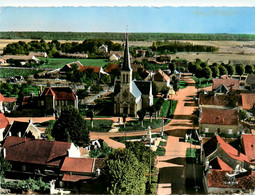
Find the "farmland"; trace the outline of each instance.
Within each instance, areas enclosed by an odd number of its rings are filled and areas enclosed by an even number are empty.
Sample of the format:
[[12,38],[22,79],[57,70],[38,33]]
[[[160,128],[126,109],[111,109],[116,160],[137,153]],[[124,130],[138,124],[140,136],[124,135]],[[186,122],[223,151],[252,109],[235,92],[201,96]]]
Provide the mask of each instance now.
[[24,77],[29,77],[27,76],[31,75],[38,73],[43,71],[42,70],[30,69],[26,69],[14,68],[16,69],[12,68],[1,68],[0,71],[0,78],[6,78],[11,77],[17,75],[22,75]]
[[41,65],[40,64],[40,68],[49,68],[54,69],[63,67],[65,64],[76,61],[80,61],[83,65],[90,66],[99,66],[103,67],[105,65],[109,63],[107,59],[81,59],[63,58],[50,58],[44,59],[46,58],[41,58],[39,59],[45,62],[45,63]]

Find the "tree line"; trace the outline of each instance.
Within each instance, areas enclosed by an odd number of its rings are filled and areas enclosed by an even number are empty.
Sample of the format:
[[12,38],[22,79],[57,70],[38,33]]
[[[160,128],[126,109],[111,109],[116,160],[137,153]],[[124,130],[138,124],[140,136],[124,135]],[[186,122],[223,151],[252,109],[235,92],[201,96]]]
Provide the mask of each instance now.
[[152,46],[152,50],[156,51],[161,54],[165,53],[166,54],[170,53],[183,52],[215,52],[219,49],[213,46],[197,45],[192,44],[192,43],[176,41],[156,41],[158,42],[153,42]]
[[53,40],[49,42],[45,42],[43,39],[39,41],[33,41],[26,43],[22,41],[21,41],[14,43],[8,44],[3,50],[3,54],[11,54],[15,55],[18,54],[22,54],[26,55],[30,52],[47,52],[48,56],[51,57],[60,57],[59,51],[63,52],[64,53],[86,53],[90,56],[92,57],[96,56],[100,54],[99,47],[104,44],[108,46],[108,51],[112,51],[110,50],[117,51],[122,50],[122,45],[117,43],[113,43],[113,42],[109,40],[97,39],[88,39],[84,40],[82,43],[75,42],[71,42],[61,43],[57,40]]
[[[57,40],[75,40],[94,39],[117,40],[124,40],[124,33],[105,33],[77,32],[25,32],[0,32],[0,39],[34,39]],[[173,40],[217,40],[240,41],[248,41],[255,40],[255,35],[247,34],[224,34],[226,33],[219,34],[215,34],[193,33],[129,33],[129,41],[150,41]]]
[[[196,60],[197,61],[188,63],[188,71],[195,74],[196,77],[200,78],[204,77],[207,78],[214,77],[212,78],[218,77],[222,75],[232,75],[236,74],[241,75],[246,73],[247,74],[251,74],[255,73],[255,66],[253,65],[247,65],[239,64],[235,65],[220,63],[222,64],[214,63],[209,66],[206,62],[202,62],[200,59],[196,59]],[[169,64],[172,66],[174,66],[174,64]]]

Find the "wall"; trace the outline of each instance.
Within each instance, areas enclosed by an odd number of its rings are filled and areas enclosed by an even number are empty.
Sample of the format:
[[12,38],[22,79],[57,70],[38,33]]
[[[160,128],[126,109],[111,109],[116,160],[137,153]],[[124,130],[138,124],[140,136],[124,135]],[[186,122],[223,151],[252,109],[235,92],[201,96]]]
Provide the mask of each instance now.
[[200,133],[205,133],[205,128],[209,128],[209,132],[206,133],[214,133],[216,132],[217,134],[217,129],[219,128],[221,133],[229,134],[229,129],[233,129],[233,133],[231,134],[238,134],[238,131],[240,134],[240,130],[238,125],[224,125],[208,124],[201,124],[200,122],[200,129],[199,127]]

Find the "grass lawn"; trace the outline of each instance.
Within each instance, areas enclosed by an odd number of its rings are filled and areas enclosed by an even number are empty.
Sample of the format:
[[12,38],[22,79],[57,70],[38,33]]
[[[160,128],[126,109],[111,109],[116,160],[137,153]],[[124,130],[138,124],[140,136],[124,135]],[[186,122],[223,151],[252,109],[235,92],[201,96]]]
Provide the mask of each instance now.
[[24,77],[28,77],[29,75],[33,75],[37,73],[42,72],[42,70],[37,70],[25,69],[21,69],[5,68],[1,68],[0,71],[0,77],[2,78],[6,78],[11,77],[16,75],[20,75]]
[[184,89],[187,85],[186,81],[180,81],[179,89]]
[[50,68],[54,69],[63,67],[65,64],[76,61],[80,61],[83,65],[92,66],[103,66],[109,63],[108,59],[82,59],[64,58],[50,58],[44,59],[46,58],[41,58],[39,59],[45,62],[45,63],[39,66],[45,68]]
[[[137,120],[129,121],[126,123],[126,127],[124,128],[125,127],[121,127],[120,126],[119,131],[142,131],[148,128],[149,125],[151,127],[151,129],[155,129],[156,128],[161,127],[162,121],[161,119],[156,119],[158,120],[152,119],[152,121],[151,123],[149,119],[145,119],[143,123],[143,127],[141,126],[141,122]],[[165,120],[164,123],[164,125],[170,122],[170,120]]]
[[91,128],[90,124],[90,120],[86,120],[87,125],[90,131],[95,132],[108,132],[111,128],[112,124],[112,120],[93,120],[93,128]]

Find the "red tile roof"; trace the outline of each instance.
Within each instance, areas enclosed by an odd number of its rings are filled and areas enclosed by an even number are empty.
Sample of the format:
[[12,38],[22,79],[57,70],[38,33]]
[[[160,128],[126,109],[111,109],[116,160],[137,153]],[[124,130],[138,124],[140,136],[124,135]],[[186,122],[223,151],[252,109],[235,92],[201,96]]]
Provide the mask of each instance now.
[[71,143],[66,142],[52,141],[33,139],[23,138],[10,136],[12,137],[7,137],[4,143],[3,148],[6,148],[6,160],[27,163],[37,164],[44,165],[59,166],[67,155],[67,150],[71,148]]
[[99,73],[101,70],[101,66],[83,66],[79,68],[79,71],[82,72],[92,70],[93,73]]
[[116,70],[120,69],[120,65],[118,64],[109,64],[105,70],[105,72],[109,73],[113,70],[115,70],[118,69]]
[[0,96],[0,101],[5,102],[15,102],[16,100],[16,98],[14,97],[4,97],[1,93]]
[[236,177],[237,184],[233,185],[230,185],[225,182],[227,182],[229,181],[228,176],[227,178],[226,173],[232,173],[231,171],[215,170],[211,170],[211,173],[207,175],[207,181],[208,187],[228,188],[239,188],[244,190],[249,189],[254,189],[255,183],[255,177],[252,175],[247,175],[248,173]]
[[157,81],[168,81],[170,79],[168,75],[165,74],[162,70],[158,70],[154,76],[154,80]]
[[255,104],[255,94],[250,93],[248,94],[241,93],[242,101],[242,105],[243,109],[247,110],[251,110]]
[[93,171],[94,161],[96,160],[89,158],[74,158],[66,157],[63,164],[61,168],[61,171],[68,172],[79,172],[88,173],[92,173]]
[[222,170],[232,171],[233,169],[227,164],[222,160],[221,159],[217,157],[217,160],[219,165]]
[[41,95],[41,97],[47,96],[51,96],[53,95],[55,96],[55,100],[76,100],[76,96],[75,94],[70,87],[45,87]]
[[199,100],[199,104],[205,105],[209,105],[224,106],[228,104],[228,101],[226,97],[228,96],[224,95],[219,95],[213,96],[215,95],[200,94]]
[[243,134],[242,136],[243,140],[244,152],[250,161],[254,161],[255,159],[255,135],[247,134]]
[[9,121],[8,120],[2,112],[0,112],[0,129],[8,127],[6,126],[9,125]]
[[237,90],[239,87],[239,81],[235,79],[229,79],[228,77],[226,78],[224,77],[220,79],[213,79],[213,83],[212,90],[216,90],[218,88],[222,85],[224,85],[229,91],[232,87],[233,90]]
[[222,109],[206,108],[202,108],[202,114],[200,122],[202,124],[207,124],[224,125],[238,125],[238,113],[236,109]]
[[83,183],[86,183],[86,180],[89,180],[93,178],[94,177],[89,176],[77,175],[64,174],[62,180],[63,181],[76,182],[80,181],[79,182],[83,181]]
[[204,144],[203,149],[204,147],[205,155],[206,157],[216,150],[218,144],[220,144],[221,149],[226,152],[226,154],[233,159],[237,160],[242,162],[245,161],[249,163],[251,163],[247,157],[247,156],[242,153],[241,152],[239,156],[238,154],[238,150],[233,147],[229,144],[224,141],[219,135],[216,135],[216,136],[212,138]]

